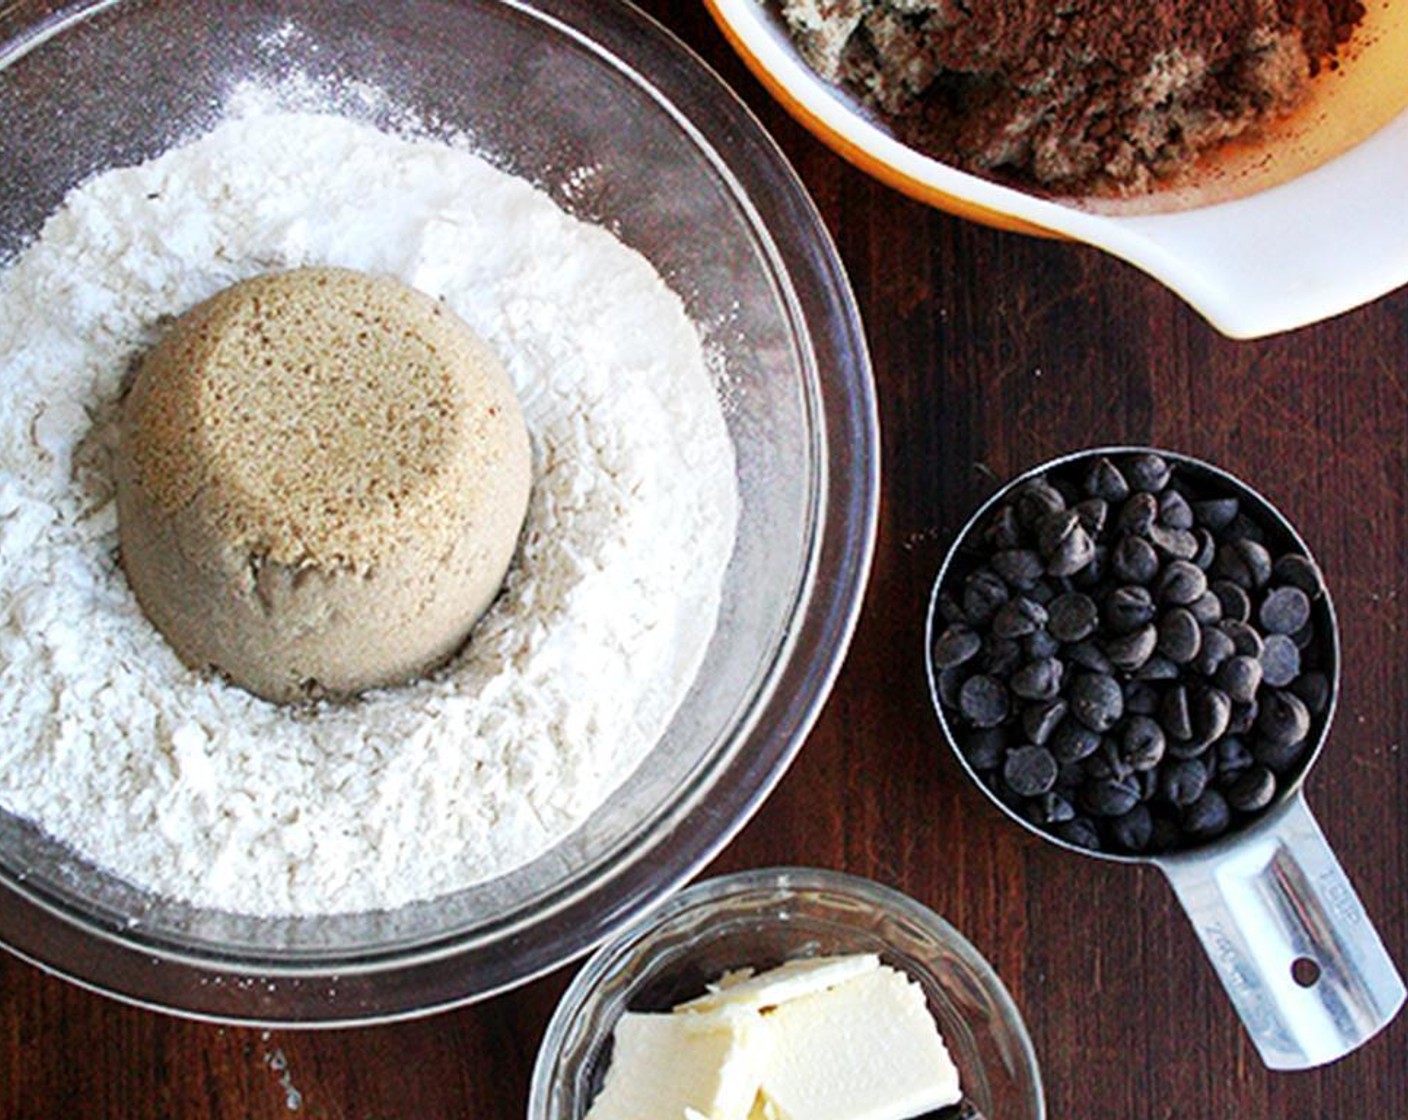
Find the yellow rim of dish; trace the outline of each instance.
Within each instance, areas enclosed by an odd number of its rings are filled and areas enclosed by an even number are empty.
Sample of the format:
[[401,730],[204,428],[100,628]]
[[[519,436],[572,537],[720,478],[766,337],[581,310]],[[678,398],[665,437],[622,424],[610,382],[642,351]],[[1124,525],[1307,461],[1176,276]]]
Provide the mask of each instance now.
[[[1215,158],[1214,173],[1195,190],[1184,188],[1129,201],[1101,199],[1092,205],[1096,211],[1110,214],[1155,212],[1216,203],[1251,194],[1289,180],[1329,161],[1368,137],[1408,107],[1408,23],[1408,3],[1380,0],[1369,6],[1346,55],[1353,62],[1314,82],[1303,106],[1256,141],[1231,144]],[[1070,239],[1069,235],[938,188],[889,164],[839,132],[774,76],[714,0],[704,2],[716,24],[749,69],[786,111],[831,149],[865,173],[919,201],[992,227],[1048,238]],[[1267,159],[1267,150],[1275,147],[1276,160]]]

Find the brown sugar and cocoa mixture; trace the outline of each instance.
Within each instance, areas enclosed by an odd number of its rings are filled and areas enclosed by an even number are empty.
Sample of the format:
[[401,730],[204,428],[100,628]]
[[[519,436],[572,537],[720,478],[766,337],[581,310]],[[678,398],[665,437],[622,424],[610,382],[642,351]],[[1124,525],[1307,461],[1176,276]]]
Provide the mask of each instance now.
[[1365,11],[1359,0],[901,0],[783,0],[783,13],[805,58],[823,77],[850,87],[887,118],[900,138],[946,162],[989,177],[1064,194],[1140,192],[1174,174],[1205,149],[1280,115],[1298,103],[1313,76],[1330,66]]

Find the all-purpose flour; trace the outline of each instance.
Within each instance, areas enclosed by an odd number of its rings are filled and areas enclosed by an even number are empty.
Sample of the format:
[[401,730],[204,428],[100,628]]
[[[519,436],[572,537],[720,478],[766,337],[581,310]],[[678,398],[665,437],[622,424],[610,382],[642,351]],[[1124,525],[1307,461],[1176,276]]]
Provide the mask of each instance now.
[[[277,114],[234,121],[141,167],[106,172],[76,190],[0,281],[0,804],[137,885],[200,904],[265,915],[387,908],[500,874],[542,853],[581,822],[652,748],[694,677],[713,629],[738,515],[732,447],[696,331],[652,266],[605,231],[567,216],[541,192],[450,145],[400,139],[333,116]],[[118,565],[111,464],[116,406],[128,366],[171,317],[241,277],[312,262],[390,273],[445,301],[500,353],[524,407],[533,443],[534,489],[521,549],[500,600],[478,626],[464,655],[431,681],[312,711],[276,707],[183,667],[138,609]]]

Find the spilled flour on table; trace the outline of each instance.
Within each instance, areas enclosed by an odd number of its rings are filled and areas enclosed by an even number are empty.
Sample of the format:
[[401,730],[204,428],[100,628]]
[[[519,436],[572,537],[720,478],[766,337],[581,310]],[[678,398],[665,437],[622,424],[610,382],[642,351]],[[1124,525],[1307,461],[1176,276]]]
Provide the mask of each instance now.
[[[648,262],[603,230],[569,217],[543,193],[456,146],[391,136],[335,116],[279,113],[236,118],[140,167],[105,172],[79,187],[0,277],[0,804],[137,886],[201,905],[254,914],[309,914],[393,907],[499,875],[540,855],[584,821],[655,745],[697,672],[714,627],[738,518],[732,445],[696,328]],[[119,568],[111,463],[117,405],[128,365],[155,339],[161,323],[238,279],[310,263],[388,273],[444,301],[499,352],[523,405],[533,444],[534,488],[519,554],[501,595],[461,656],[433,678],[344,706],[282,709],[182,666],[140,611]]]

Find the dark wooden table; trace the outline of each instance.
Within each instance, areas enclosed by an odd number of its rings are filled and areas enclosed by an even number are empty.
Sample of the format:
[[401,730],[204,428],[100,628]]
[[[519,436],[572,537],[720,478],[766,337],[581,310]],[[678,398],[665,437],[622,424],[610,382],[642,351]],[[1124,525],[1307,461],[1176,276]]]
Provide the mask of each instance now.
[[[971,509],[1002,478],[1057,453],[1098,442],[1156,443],[1207,458],[1255,481],[1300,527],[1324,565],[1341,613],[1344,648],[1343,700],[1329,745],[1308,783],[1310,800],[1393,955],[1408,966],[1408,502],[1408,290],[1316,327],[1253,344],[1226,341],[1155,281],[1091,249],[991,231],[921,207],[855,172],[788,119],[737,62],[699,5],[644,3],[718,69],[774,132],[810,188],[840,248],[868,326],[882,413],[884,486],[878,550],[861,625],[836,689],[801,756],[761,812],[709,871],[796,862],[851,871],[900,887],[947,917],[990,958],[1025,1013],[1045,1075],[1053,1118],[1391,1120],[1408,1117],[1408,1014],[1352,1057],[1314,1073],[1274,1075],[1264,1070],[1159,874],[1072,858],[1010,826],[972,789],[942,746],[926,693],[920,656],[927,589],[946,546]],[[119,1005],[0,955],[0,1118],[316,1118],[365,1120],[522,1117],[535,1050],[570,968],[504,997],[424,1021],[344,1032],[255,1031],[192,1023]]]

